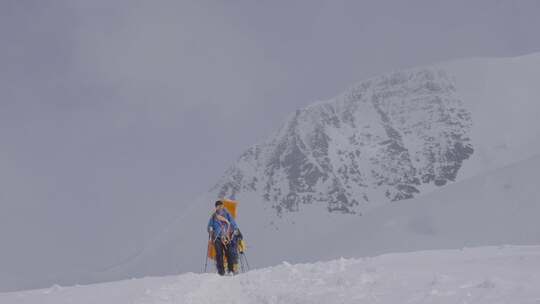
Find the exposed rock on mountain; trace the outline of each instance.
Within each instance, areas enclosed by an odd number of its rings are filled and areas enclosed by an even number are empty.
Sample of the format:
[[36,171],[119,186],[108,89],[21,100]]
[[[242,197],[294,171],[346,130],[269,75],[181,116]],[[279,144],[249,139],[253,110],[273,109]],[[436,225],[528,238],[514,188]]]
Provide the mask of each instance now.
[[464,107],[456,92],[456,87],[450,76],[440,68],[425,68],[394,73],[374,78],[358,84],[332,100],[317,103],[295,112],[276,134],[266,141],[247,150],[225,174],[223,179],[212,189],[221,197],[235,197],[241,192],[256,192],[279,213],[299,210],[306,204],[323,204],[330,212],[354,213],[359,214],[364,210],[385,201],[395,201],[412,198],[426,185],[442,186],[454,180],[463,163],[474,151],[468,135],[472,125],[471,114]]

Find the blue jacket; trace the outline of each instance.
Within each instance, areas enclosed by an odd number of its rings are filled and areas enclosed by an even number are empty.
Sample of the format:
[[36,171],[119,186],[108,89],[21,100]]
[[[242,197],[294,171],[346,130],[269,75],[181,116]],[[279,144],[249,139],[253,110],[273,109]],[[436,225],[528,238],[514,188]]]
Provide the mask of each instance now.
[[[213,213],[210,219],[207,227],[209,232],[213,232],[213,238],[215,239],[224,236],[228,228],[231,233],[238,229],[238,227],[234,219],[228,211],[224,208],[218,210]],[[222,216],[228,220],[230,224],[230,229],[229,226],[226,222],[221,221],[217,219],[216,214],[218,214]]]

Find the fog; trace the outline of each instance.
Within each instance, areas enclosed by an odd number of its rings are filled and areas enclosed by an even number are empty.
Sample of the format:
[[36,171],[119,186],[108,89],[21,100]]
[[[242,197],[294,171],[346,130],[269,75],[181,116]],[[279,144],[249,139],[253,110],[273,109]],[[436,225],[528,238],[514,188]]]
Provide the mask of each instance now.
[[328,99],[354,83],[382,72],[466,57],[513,56],[539,51],[540,3],[536,1],[245,1],[28,1],[7,0],[0,2],[0,224],[0,268],[17,280],[34,279],[34,285],[0,282],[0,290],[37,287],[62,277],[66,283],[75,281],[65,273],[103,268],[128,256],[171,219],[194,197],[210,188],[243,150],[262,140],[279,127],[289,113],[314,101]]

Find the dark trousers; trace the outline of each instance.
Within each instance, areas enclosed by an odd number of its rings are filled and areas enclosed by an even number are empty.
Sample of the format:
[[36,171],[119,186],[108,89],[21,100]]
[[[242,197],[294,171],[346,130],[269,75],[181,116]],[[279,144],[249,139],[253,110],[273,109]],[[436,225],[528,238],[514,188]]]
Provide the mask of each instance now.
[[234,266],[238,263],[237,240],[234,236],[233,240],[226,246],[222,243],[220,239],[215,239],[214,243],[216,251],[216,264],[218,272],[221,276],[225,274],[224,263],[224,253],[227,258],[227,265],[228,271],[232,273],[234,270]]

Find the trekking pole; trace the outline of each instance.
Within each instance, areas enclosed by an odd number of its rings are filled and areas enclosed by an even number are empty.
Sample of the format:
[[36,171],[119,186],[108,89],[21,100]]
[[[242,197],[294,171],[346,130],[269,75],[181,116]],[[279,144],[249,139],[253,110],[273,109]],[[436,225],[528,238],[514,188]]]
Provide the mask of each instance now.
[[247,272],[245,270],[244,263],[241,256],[244,253],[240,253],[239,262],[240,262],[241,272],[243,273]]
[[244,257],[247,267],[247,268],[249,272],[250,268],[247,258],[247,257],[244,252],[243,254],[242,252],[242,256]]
[[209,238],[207,244],[206,258],[205,261],[204,272],[205,274],[207,270],[207,266],[209,251],[209,243],[211,239],[211,236],[209,232]]

